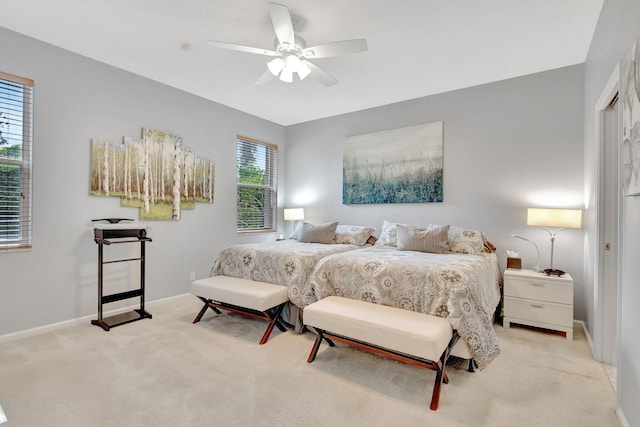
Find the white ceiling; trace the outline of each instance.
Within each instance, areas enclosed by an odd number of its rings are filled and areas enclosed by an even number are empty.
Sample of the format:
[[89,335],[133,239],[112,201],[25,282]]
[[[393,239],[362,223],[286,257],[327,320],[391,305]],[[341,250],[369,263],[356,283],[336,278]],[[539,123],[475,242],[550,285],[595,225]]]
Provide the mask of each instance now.
[[[369,51],[346,56],[312,60],[338,80],[336,86],[326,87],[310,79],[287,84],[275,79],[261,87],[252,84],[265,70],[269,57],[215,48],[206,43],[209,39],[272,49],[274,36],[266,0],[1,0],[0,25],[9,29],[283,125],[289,125],[580,63],[584,62],[604,0],[278,0],[290,8],[296,32],[311,46],[345,39],[364,38],[368,40]],[[186,42],[191,45],[190,51],[181,48]]]

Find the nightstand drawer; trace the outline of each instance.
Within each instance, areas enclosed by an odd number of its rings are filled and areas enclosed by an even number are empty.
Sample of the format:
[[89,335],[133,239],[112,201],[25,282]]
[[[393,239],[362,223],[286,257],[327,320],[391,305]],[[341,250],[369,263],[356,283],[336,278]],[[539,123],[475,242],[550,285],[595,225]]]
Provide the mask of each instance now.
[[573,288],[572,283],[562,282],[553,282],[548,280],[540,279],[509,278],[509,280],[505,280],[504,289],[504,293],[505,297],[513,297],[529,299],[566,304],[573,304]]
[[569,305],[540,301],[521,299],[517,298],[505,297],[504,314],[506,318],[508,317],[513,322],[518,323],[518,319],[531,322],[572,327],[573,325],[573,307]]

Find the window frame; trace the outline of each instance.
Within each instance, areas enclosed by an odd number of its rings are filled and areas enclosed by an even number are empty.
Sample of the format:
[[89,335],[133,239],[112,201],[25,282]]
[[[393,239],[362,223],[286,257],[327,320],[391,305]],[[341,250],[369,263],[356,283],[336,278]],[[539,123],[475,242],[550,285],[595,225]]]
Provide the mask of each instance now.
[[[278,146],[241,135],[236,135],[236,180],[237,184],[236,195],[236,230],[238,234],[265,233],[272,233],[277,231],[277,189],[278,167]],[[264,147],[266,151],[264,160],[266,170],[264,172],[265,184],[245,183],[240,182],[239,170],[240,160],[240,143],[251,144],[255,146]],[[268,204],[263,207],[263,227],[241,227],[240,200],[240,191],[243,189],[260,189],[265,191],[265,198],[268,199]]]
[[[29,79],[0,71],[0,79],[3,86],[9,86],[13,84],[21,86],[22,94],[21,119],[7,118],[11,121],[17,121],[22,131],[20,137],[22,141],[21,147],[22,154],[20,159],[0,157],[0,165],[20,167],[20,195],[21,201],[19,209],[19,235],[17,239],[4,237],[0,233],[0,252],[27,250],[32,249],[32,233],[33,227],[32,218],[32,190],[33,164],[32,160],[33,146],[33,115],[34,81]],[[4,98],[7,102],[10,98]]]

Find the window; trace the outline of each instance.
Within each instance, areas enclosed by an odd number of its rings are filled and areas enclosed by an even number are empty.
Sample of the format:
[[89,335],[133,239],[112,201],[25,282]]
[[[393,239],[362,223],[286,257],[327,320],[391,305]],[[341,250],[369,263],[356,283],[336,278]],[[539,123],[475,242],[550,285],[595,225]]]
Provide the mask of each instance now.
[[23,78],[0,72],[0,250],[14,250],[31,248],[31,193],[32,185],[31,181],[32,173],[32,113],[33,81]]
[[250,232],[270,232],[275,231],[276,224],[277,178],[277,146],[265,143],[238,135],[237,140],[237,231],[241,233]]

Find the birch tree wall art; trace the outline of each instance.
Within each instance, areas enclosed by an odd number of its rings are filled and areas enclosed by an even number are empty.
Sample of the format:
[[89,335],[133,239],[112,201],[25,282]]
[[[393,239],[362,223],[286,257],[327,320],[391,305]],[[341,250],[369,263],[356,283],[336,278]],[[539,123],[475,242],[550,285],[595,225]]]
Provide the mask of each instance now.
[[213,162],[200,158],[192,151],[183,146],[182,138],[157,130],[143,129],[142,138],[124,137],[122,143],[93,139],[91,149],[91,171],[90,194],[95,196],[112,197],[119,197],[123,206],[140,208],[140,220],[180,220],[182,209],[194,209],[197,203],[214,203],[214,188],[215,166]]
[[419,203],[443,201],[443,121],[414,126],[350,137],[344,142],[343,153],[343,204]]

